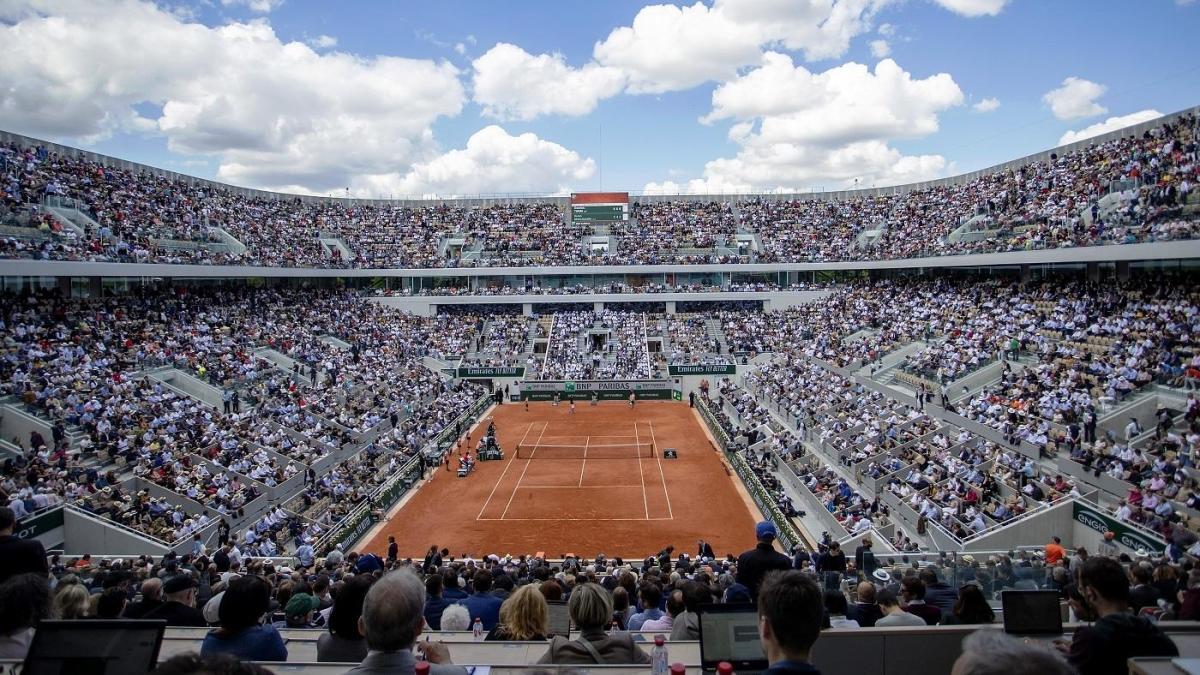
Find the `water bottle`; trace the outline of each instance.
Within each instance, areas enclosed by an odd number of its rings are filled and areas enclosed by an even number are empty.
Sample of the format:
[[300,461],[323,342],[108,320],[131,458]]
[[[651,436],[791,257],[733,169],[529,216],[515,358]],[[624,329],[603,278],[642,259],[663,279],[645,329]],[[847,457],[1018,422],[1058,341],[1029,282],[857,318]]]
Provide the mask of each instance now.
[[654,647],[651,654],[652,675],[668,675],[668,654],[663,635],[657,635],[654,639]]
[[475,618],[472,630],[474,641],[478,642],[483,641],[485,635],[482,623],[480,617]]

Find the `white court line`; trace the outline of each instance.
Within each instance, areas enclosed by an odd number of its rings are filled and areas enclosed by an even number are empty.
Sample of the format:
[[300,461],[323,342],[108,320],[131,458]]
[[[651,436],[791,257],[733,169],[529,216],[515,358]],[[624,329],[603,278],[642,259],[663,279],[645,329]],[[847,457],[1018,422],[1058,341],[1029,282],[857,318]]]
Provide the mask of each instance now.
[[644,476],[642,470],[642,464],[640,454],[640,435],[638,431],[638,422],[635,421],[635,436],[637,442],[635,447],[639,449],[637,456],[639,467],[639,478],[641,482],[645,514],[645,519],[649,521],[648,506],[648,498],[645,489],[645,485]]
[[[520,484],[531,462],[532,457],[526,460],[527,461],[525,466],[511,495],[501,516],[500,520],[503,520],[520,486]],[[543,430],[539,436],[538,440],[535,444],[535,448],[548,426],[548,422],[544,422]]]
[[637,488],[641,486],[636,485],[595,485],[581,486],[559,485],[521,485],[518,489],[597,489],[622,488]]
[[659,466],[661,480],[668,507],[669,516],[673,521],[673,512],[665,479],[665,474],[662,467],[661,452],[656,443],[654,433],[652,419],[649,423],[650,427],[652,440],[651,441],[652,447]]
[[546,521],[550,522],[565,521],[584,521],[593,522],[626,521],[643,522],[648,521],[662,521],[675,520],[672,518],[592,518],[586,517],[584,518],[514,518],[510,519],[506,518],[480,518],[479,521],[500,521],[511,522],[534,521]]
[[[516,461],[510,461],[505,467],[500,477],[499,477],[494,485],[492,490],[481,509],[480,513],[477,516],[477,521],[481,518],[486,509],[486,508],[501,482],[509,469]],[[532,422],[527,426],[527,430],[518,445],[523,445],[531,429],[533,422]]]
[[578,487],[583,487],[582,484],[586,467],[587,455],[588,444],[590,443],[590,435],[585,440],[585,444],[583,454],[583,460],[581,464],[581,472],[579,480]]
[[[576,448],[580,447],[595,448],[628,448],[630,443],[596,443],[594,447],[589,441],[584,441],[583,446],[577,443],[554,443],[552,442],[540,443],[533,449],[544,448]],[[605,436],[584,436],[584,438],[601,438]],[[629,437],[634,439],[634,436]]]

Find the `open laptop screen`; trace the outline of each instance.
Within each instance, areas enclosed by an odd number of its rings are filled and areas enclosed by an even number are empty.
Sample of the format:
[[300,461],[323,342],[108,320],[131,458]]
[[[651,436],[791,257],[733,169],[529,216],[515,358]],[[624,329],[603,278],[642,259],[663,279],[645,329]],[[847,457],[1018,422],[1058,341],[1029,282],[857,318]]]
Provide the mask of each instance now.
[[714,670],[720,661],[728,661],[734,666],[734,672],[764,670],[769,666],[758,634],[758,616],[754,605],[747,603],[709,604],[699,606],[700,644],[702,665],[705,670]]
[[163,620],[75,620],[71,621],[43,621],[38,624],[22,670],[23,675],[142,675],[155,669],[166,624]]
[[1059,635],[1063,632],[1059,593],[1053,590],[1005,590],[1001,595],[1003,619],[1005,632],[1020,635]]
[[569,637],[570,623],[570,618],[566,601],[548,601],[548,617],[549,623],[548,627],[552,635],[561,636],[565,638]]

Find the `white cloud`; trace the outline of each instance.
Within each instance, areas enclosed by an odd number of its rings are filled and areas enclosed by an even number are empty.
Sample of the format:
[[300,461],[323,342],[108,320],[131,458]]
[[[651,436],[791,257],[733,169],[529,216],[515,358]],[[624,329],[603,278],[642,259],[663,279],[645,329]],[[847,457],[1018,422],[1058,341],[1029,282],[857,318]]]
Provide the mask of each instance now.
[[461,56],[461,55],[465,55],[466,51],[466,47],[464,43],[458,42],[453,46],[454,51]]
[[268,13],[282,5],[285,0],[221,0],[222,6],[243,6],[254,12],[261,13]]
[[630,27],[618,27],[603,41],[595,45],[594,56],[600,64],[620,69],[629,74],[631,81],[629,89],[632,93],[657,93],[687,89],[712,79],[725,79],[734,76],[739,66],[753,62],[758,58],[761,39],[755,31],[731,21],[720,11],[698,2],[690,7],[678,7],[674,5],[650,5],[639,11]]
[[[19,21],[0,26],[5,58],[0,60],[0,113],[8,129],[55,139],[96,139],[122,130],[164,135],[172,152],[212,155],[219,161],[218,177],[238,184],[263,187],[290,185],[318,193],[347,186],[358,176],[402,170],[437,153],[430,125],[440,117],[458,115],[466,98],[455,67],[447,63],[391,57],[361,57],[337,52],[318,54],[302,42],[282,42],[264,20],[213,27],[186,22],[148,2],[136,0],[30,0],[16,9],[12,3],[0,11],[18,15]],[[135,111],[141,103],[157,111],[144,118]]]
[[958,14],[969,17],[990,16],[997,16],[1011,0],[935,0],[935,2],[946,9]]
[[835,58],[845,53],[852,38],[869,30],[870,22],[879,9],[892,0],[715,0],[711,8],[700,2],[687,6],[664,4],[647,6],[639,11],[631,25],[615,28],[605,40],[594,45],[593,56],[601,65],[622,69],[629,77],[628,91],[632,93],[658,93],[687,89],[711,80],[724,81],[736,76],[738,68],[758,62],[764,45],[778,44],[790,50],[803,51],[808,60]]
[[888,145],[888,140],[926,136],[939,130],[938,113],[963,103],[963,93],[950,75],[944,73],[917,80],[889,58],[879,62],[873,70],[863,64],[849,63],[816,74],[796,64],[785,54],[768,52],[759,67],[717,88],[712,95],[712,111],[700,120],[706,124],[723,119],[734,119],[728,138],[741,147],[736,157],[716,159],[706,164],[703,177],[687,183],[688,189],[703,192],[729,190],[795,188],[820,184],[848,185],[857,177],[862,185],[885,185],[929,179],[941,175],[948,163],[939,155],[906,156]]
[[337,38],[329,35],[320,35],[307,41],[307,43],[315,49],[326,49],[334,47],[338,44]]
[[896,34],[896,27],[892,24],[888,23],[884,23],[879,26],[877,30],[878,34],[885,37],[890,37]]
[[502,119],[530,120],[542,115],[557,114],[576,116],[588,114],[596,108],[598,101],[618,94],[624,85],[624,77],[620,70],[591,63],[579,68],[570,68],[561,54],[543,54],[535,56],[512,44],[499,43],[474,61],[474,100],[484,107],[484,115]]
[[1115,116],[1077,131],[1068,131],[1060,137],[1058,144],[1064,145],[1104,134],[1115,130],[1149,121],[1163,116],[1158,110],[1148,109],[1122,116]]
[[[803,52],[809,60],[832,58],[844,55],[853,37],[870,31],[871,21],[879,9],[896,0],[714,0],[711,6],[699,1],[692,5],[656,4],[641,8],[629,26],[619,26],[593,48],[593,62],[573,69],[560,54],[531,55],[516,45],[501,43],[475,61],[475,100],[485,107],[485,114],[502,119],[532,119],[545,114],[585,115],[595,108],[598,101],[621,93],[654,94],[688,89],[709,81],[726,81],[736,77],[740,68],[759,62],[764,46],[773,45]],[[891,52],[885,39],[871,44],[877,59]],[[885,23],[882,34],[889,34],[895,29]]]
[[514,137],[498,125],[490,125],[473,134],[464,148],[453,150],[431,160],[416,164],[409,172],[366,177],[358,186],[357,191],[372,195],[390,194],[451,196],[455,195],[522,192],[547,192],[564,193],[593,176],[596,169],[595,162],[558,144],[541,139],[529,132]]
[[972,106],[973,110],[979,113],[989,113],[997,110],[1000,106],[1000,101],[994,97],[989,97],[979,101]]
[[884,40],[872,40],[869,44],[872,55],[873,56],[878,59],[885,58],[892,52],[888,41]]
[[1043,97],[1043,101],[1050,106],[1052,112],[1057,119],[1064,120],[1095,116],[1107,112],[1106,108],[1098,104],[1095,100],[1106,92],[1106,86],[1084,79],[1073,77],[1067,77],[1059,87],[1046,93]]

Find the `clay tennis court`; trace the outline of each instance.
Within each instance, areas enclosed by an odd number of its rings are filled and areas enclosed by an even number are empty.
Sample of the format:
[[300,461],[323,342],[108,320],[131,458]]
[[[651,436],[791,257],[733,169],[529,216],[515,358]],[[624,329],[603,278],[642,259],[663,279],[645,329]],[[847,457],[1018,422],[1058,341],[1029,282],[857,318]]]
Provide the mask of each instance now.
[[[564,554],[645,557],[673,544],[679,552],[695,553],[698,538],[708,540],[718,554],[738,553],[754,546],[753,526],[758,516],[738,479],[727,472],[721,455],[713,449],[702,423],[685,402],[644,401],[631,408],[621,401],[578,405],[572,416],[566,404],[535,403],[498,405],[491,413],[505,460],[479,462],[475,471],[465,478],[443,468],[404,501],[400,510],[378,527],[362,549],[379,553],[386,551],[388,534],[396,537],[402,557],[422,557],[431,545],[448,548],[454,556],[545,552],[551,558]],[[486,419],[471,432],[471,448],[486,429]],[[662,459],[663,448],[677,449],[677,459]]]

